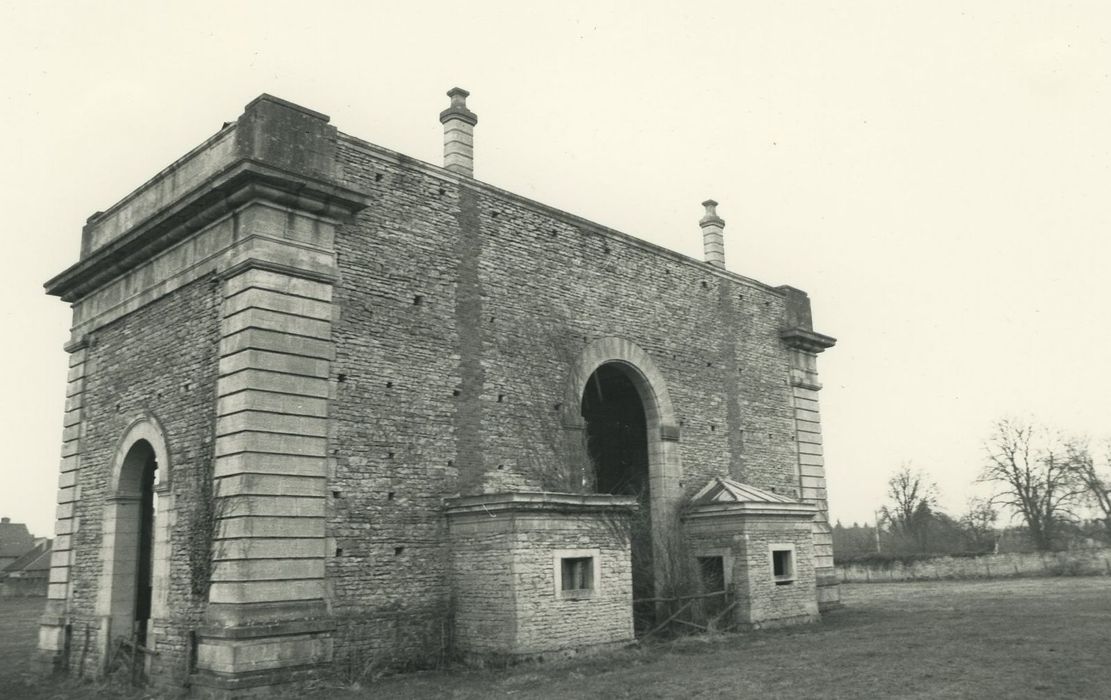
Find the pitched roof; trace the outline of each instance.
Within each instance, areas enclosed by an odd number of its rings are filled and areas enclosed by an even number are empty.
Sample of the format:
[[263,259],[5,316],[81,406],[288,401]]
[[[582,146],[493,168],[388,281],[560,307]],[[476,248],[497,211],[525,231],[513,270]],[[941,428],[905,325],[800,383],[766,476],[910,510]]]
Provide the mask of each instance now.
[[815,504],[741,483],[724,477],[714,477],[690,501],[685,517],[697,519],[740,516],[749,517],[788,517],[801,520],[811,520],[819,510]]
[[34,540],[24,523],[12,523],[5,518],[0,523],[0,557],[19,557],[34,547]]
[[798,503],[797,499],[741,483],[725,477],[715,477],[700,490],[691,500],[691,505],[698,505],[716,503]]
[[33,548],[6,566],[0,569],[0,578],[19,572],[33,572],[49,570],[52,551],[52,539],[42,539],[35,543]]

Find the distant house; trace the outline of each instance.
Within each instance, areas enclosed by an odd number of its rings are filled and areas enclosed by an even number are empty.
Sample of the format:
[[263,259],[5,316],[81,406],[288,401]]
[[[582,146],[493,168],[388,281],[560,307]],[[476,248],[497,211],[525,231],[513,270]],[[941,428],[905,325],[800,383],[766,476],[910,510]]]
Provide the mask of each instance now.
[[0,570],[0,598],[42,596],[46,596],[48,583],[53,540],[45,538],[39,538],[34,541],[32,548]]
[[12,523],[9,517],[2,517],[0,521],[0,570],[2,570],[17,559],[21,557],[35,546],[34,539],[29,532],[26,525],[21,523]]

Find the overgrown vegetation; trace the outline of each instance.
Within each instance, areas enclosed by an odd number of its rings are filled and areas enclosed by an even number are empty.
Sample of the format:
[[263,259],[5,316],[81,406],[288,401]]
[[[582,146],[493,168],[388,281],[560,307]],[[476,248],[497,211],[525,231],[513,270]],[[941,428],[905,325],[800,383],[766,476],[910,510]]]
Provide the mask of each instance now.
[[193,482],[188,492],[196,494],[191,514],[192,522],[187,532],[187,549],[190,591],[199,600],[206,600],[208,595],[215,555],[214,548],[221,515],[226,508],[226,499],[215,495],[214,476],[214,467],[215,461],[212,446],[202,457],[198,466],[194,471]]

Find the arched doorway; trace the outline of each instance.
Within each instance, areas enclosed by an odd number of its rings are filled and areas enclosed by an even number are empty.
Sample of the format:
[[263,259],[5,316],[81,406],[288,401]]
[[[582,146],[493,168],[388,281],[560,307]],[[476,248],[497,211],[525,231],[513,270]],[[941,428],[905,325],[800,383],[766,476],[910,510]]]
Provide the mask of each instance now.
[[[597,491],[639,495],[640,504],[635,531],[631,533],[630,549],[634,562],[633,600],[652,598],[667,592],[669,576],[668,543],[673,536],[682,492],[682,470],[679,429],[664,376],[650,355],[636,344],[623,338],[602,337],[584,347],[568,378],[562,417],[566,442],[565,450],[574,467],[575,486]],[[652,604],[634,605],[634,616],[638,630],[651,623],[655,613]],[[616,437],[607,438],[602,435],[615,432]],[[601,465],[600,473],[595,467],[596,462]]]
[[128,449],[121,469],[119,487],[115,500],[115,539],[112,556],[113,570],[111,616],[114,637],[134,637],[142,645],[146,640],[146,628],[151,616],[152,593],[153,529],[155,514],[154,490],[158,467],[153,447],[145,440],[138,440]]
[[653,559],[652,510],[646,410],[636,385],[632,368],[617,362],[608,362],[597,368],[587,380],[581,403],[588,457],[593,473],[594,490],[599,493],[636,496],[640,509],[633,521],[630,535],[633,593],[634,599],[652,598],[654,594],[655,578]]
[[[97,609],[101,624],[99,639],[102,663],[107,663],[116,639],[128,637],[144,647],[150,647],[149,631],[151,619],[159,615],[159,580],[166,572],[159,572],[159,561],[167,558],[165,547],[165,523],[159,519],[159,501],[166,498],[167,490],[159,477],[164,481],[169,472],[162,430],[153,418],[147,417],[134,422],[118,445],[112,471],[112,490],[106,500],[102,525],[101,561],[102,567]],[[161,527],[163,531],[159,536],[155,527]]]

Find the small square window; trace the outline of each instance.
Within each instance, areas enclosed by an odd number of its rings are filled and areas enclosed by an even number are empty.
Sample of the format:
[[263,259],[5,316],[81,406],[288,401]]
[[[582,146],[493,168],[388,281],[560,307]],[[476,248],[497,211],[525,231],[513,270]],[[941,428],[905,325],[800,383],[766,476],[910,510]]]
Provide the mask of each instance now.
[[593,589],[593,557],[569,557],[561,559],[562,590],[566,593],[576,593],[587,592]]
[[599,549],[557,549],[552,554],[554,592],[557,598],[565,600],[589,600],[599,595],[601,586],[600,569],[601,553]]
[[771,553],[772,555],[773,575],[776,585],[781,585],[793,583],[795,577],[794,572],[793,549],[773,549]]

